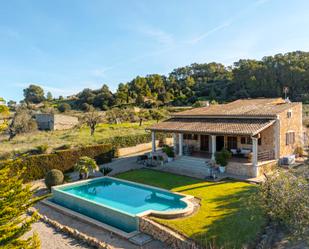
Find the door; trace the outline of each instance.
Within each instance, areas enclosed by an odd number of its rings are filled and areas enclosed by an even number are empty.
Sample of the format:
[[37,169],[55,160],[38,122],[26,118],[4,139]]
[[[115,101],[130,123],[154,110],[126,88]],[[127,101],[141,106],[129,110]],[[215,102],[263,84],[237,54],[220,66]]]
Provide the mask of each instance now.
[[208,153],[209,149],[209,136],[207,135],[201,135],[200,138],[200,150],[203,151],[207,151]]
[[230,149],[237,149],[237,137],[232,136],[234,137],[229,136],[227,139],[227,148]]
[[224,136],[217,136],[216,139],[216,151],[221,151],[224,147]]

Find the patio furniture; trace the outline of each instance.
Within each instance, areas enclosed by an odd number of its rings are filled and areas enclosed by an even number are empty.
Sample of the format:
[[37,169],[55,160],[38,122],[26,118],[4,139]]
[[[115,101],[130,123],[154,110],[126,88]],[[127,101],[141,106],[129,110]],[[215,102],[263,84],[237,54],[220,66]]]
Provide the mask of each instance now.
[[249,149],[245,149],[241,148],[242,149],[230,149],[231,152],[233,156],[238,157],[243,157],[248,158],[250,153],[253,152]]

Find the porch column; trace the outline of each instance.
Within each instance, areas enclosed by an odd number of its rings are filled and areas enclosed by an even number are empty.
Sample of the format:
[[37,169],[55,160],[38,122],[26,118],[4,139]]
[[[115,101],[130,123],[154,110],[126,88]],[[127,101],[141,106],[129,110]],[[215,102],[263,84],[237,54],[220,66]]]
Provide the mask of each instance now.
[[183,134],[181,133],[179,133],[179,156],[182,156],[183,154]]
[[173,145],[174,151],[176,154],[177,148],[177,134],[175,133],[173,133]]
[[211,160],[215,160],[216,146],[216,135],[211,135],[211,141],[212,149],[212,153]]
[[152,151],[153,153],[156,152],[156,144],[155,131],[152,131]]
[[252,162],[254,171],[256,178],[258,175],[258,138],[254,137],[252,137],[252,155],[253,153]]

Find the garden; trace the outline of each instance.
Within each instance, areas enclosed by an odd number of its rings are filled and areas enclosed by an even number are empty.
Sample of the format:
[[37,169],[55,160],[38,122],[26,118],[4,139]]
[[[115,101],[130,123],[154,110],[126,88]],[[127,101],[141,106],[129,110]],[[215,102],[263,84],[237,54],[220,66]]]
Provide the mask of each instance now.
[[266,223],[266,220],[260,211],[251,205],[249,201],[251,196],[256,192],[257,186],[248,183],[236,181],[209,182],[188,177],[145,169],[126,172],[116,176],[120,178],[150,185],[185,194],[192,195],[199,199],[201,205],[198,211],[191,216],[183,218],[169,220],[153,218],[156,221],[170,228],[179,232],[205,246],[213,245],[226,248],[242,248],[246,245],[250,245],[254,244],[256,239]]

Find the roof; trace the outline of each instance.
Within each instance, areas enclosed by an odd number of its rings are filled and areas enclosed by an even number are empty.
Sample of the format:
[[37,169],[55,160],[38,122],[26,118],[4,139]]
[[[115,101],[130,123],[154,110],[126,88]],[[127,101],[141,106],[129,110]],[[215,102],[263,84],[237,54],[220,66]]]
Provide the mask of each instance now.
[[275,120],[263,119],[223,119],[217,118],[209,119],[211,118],[203,119],[201,118],[197,119],[175,118],[170,119],[154,125],[148,128],[150,130],[155,131],[176,132],[191,133],[218,134],[223,134],[252,135],[252,136],[257,134],[271,125],[275,122]]
[[285,110],[293,107],[300,104],[296,102],[292,103],[286,103],[283,99],[279,98],[261,98],[259,99],[241,99],[230,103],[217,105],[212,105],[208,107],[203,107],[176,113],[172,116],[177,117],[187,117],[191,116],[196,117],[230,117],[273,117]]

